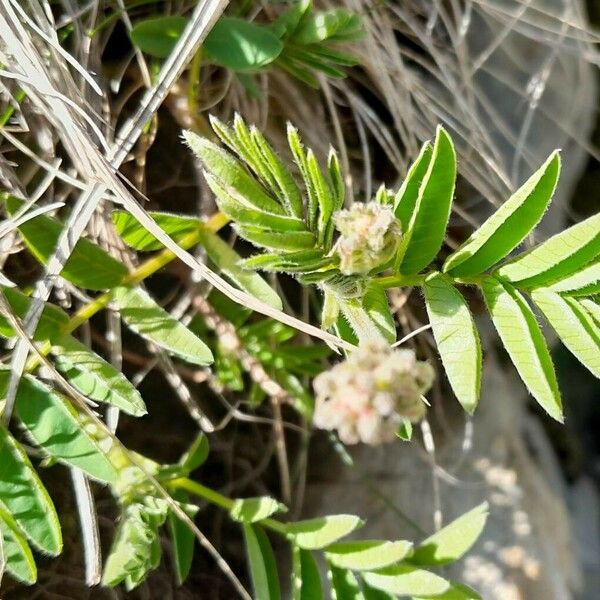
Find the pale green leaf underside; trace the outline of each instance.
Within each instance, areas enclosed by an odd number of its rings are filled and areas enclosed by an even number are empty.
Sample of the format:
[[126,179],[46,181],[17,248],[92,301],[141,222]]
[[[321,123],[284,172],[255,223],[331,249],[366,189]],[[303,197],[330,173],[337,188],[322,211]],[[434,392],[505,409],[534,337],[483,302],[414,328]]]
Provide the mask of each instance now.
[[360,571],[379,569],[400,561],[407,556],[412,547],[412,543],[408,541],[396,541],[374,540],[364,541],[356,541],[340,542],[329,546],[324,549],[326,559],[336,567]]
[[445,276],[439,273],[435,273],[427,278],[423,287],[428,315],[438,350],[452,389],[460,402],[467,412],[472,413],[476,407],[479,399],[482,365],[482,356],[480,340],[472,315],[463,297]]
[[596,293],[600,293],[600,262],[596,262],[589,265],[582,270],[551,285],[548,289],[555,292],[567,292],[571,295],[590,295]]
[[497,272],[501,277],[514,283],[518,283],[520,288],[527,287],[535,287],[552,283],[574,273],[586,265],[600,254],[600,214],[597,214],[557,234],[531,250],[521,254],[501,267]]
[[400,272],[406,274],[418,273],[435,258],[443,243],[453,197],[456,175],[456,157],[452,141],[447,133],[440,127],[437,132],[430,163],[420,187],[414,212],[405,236],[406,244],[400,267]]
[[66,334],[57,340],[52,347],[55,366],[77,390],[90,399],[115,406],[127,413],[136,416],[142,416],[147,413],[145,405],[137,389],[127,380],[123,374],[86,346],[71,336]]
[[563,297],[559,294],[546,290],[537,290],[532,293],[532,298],[565,345],[576,358],[597,377],[600,378],[600,329],[589,315],[574,298]]
[[394,204],[394,211],[395,215],[401,222],[403,232],[407,230],[416,205],[420,188],[430,163],[432,155],[432,147],[429,141],[423,145],[418,157],[409,169],[407,175],[395,197]]
[[429,596],[440,595],[449,589],[449,582],[433,573],[419,568],[407,565],[398,565],[380,570],[376,572],[366,572],[362,574],[363,579],[371,586],[389,593],[398,595],[415,596]]
[[276,500],[270,497],[257,497],[255,498],[236,499],[230,511],[231,518],[239,522],[252,523],[262,520],[269,517],[276,512],[286,512],[287,508]]
[[190,330],[164,310],[142,289],[125,286],[119,286],[113,290],[114,300],[124,322],[136,333],[170,353],[194,364],[204,366],[213,362],[213,357],[209,348],[194,334]]
[[37,570],[33,556],[30,548],[20,531],[18,525],[8,512],[0,505],[0,533],[2,537],[2,551],[7,570],[16,580],[29,585],[33,584],[37,579]]
[[579,304],[584,307],[587,312],[600,327],[600,304],[594,300],[586,298],[579,299]]
[[390,344],[396,342],[396,326],[391,311],[386,292],[384,289],[372,282],[367,288],[362,300],[362,306],[371,321],[376,328],[386,340]]
[[212,262],[238,287],[270,306],[279,310],[282,310],[282,302],[280,298],[261,276],[254,272],[243,268],[239,265],[240,257],[231,247],[216,234],[210,231],[205,227],[201,227],[199,234],[200,241]]
[[269,541],[263,529],[258,526],[249,524],[242,524],[243,529],[250,573],[254,591],[254,598],[268,600],[279,600],[280,596],[279,585],[274,554]]
[[16,441],[4,426],[0,426],[0,500],[10,512],[30,541],[41,550],[55,556],[61,552],[62,546],[62,538],[60,525],[56,511],[49,495],[20,444]]
[[305,549],[320,549],[333,543],[344,537],[356,529],[362,526],[363,522],[359,517],[352,515],[334,515],[319,518],[291,523],[287,525],[286,530],[288,535],[295,545]]
[[[81,469],[93,478],[106,483],[114,483],[117,478],[117,472],[97,443],[87,432],[84,424],[84,417],[78,414],[68,401],[37,380],[27,376],[21,379],[18,389],[15,406],[17,416],[25,428],[30,438],[50,456],[62,462]],[[10,374],[10,370],[2,369],[0,373],[0,382],[1,398],[6,390]]]
[[453,562],[465,554],[478,539],[485,525],[488,514],[488,503],[484,502],[461,516],[419,544],[410,559],[414,563],[422,565],[443,565]]
[[562,404],[552,360],[547,346],[533,312],[519,293],[508,284],[504,284],[489,276],[484,281],[482,288],[487,306],[502,342],[526,387],[546,412],[555,419],[562,422]]
[[535,173],[480,227],[470,237],[459,249],[449,256],[444,265],[444,271],[449,272],[454,276],[467,276],[481,273],[497,263],[522,242],[543,216],[555,190],[560,171],[560,158],[558,153],[554,152],[539,170]]

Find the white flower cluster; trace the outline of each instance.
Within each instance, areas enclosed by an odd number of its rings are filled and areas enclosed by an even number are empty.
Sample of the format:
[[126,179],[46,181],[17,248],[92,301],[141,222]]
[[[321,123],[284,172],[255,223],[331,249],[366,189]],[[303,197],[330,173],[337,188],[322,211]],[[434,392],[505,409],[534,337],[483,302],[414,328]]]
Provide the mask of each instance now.
[[373,445],[393,441],[404,418],[417,423],[427,411],[421,396],[432,386],[435,371],[428,363],[417,360],[413,351],[406,349],[394,350],[383,342],[373,342],[361,346],[344,361],[316,377],[314,381],[316,400],[314,423],[316,427],[327,430],[337,430],[341,441],[347,444],[362,442]]
[[336,246],[340,261],[340,271],[346,275],[355,274],[365,274],[377,267],[385,264],[393,257],[399,246],[401,239],[401,226],[399,220],[395,217],[392,207],[374,202],[367,203],[354,203],[350,209],[338,211],[334,216],[334,222],[336,227],[341,234]]

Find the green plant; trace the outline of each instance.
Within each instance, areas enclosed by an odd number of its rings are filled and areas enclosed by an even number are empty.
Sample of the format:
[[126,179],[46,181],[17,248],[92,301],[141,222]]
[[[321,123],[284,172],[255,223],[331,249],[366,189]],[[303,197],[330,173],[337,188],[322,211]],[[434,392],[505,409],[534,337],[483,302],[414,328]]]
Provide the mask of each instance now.
[[[203,50],[209,61],[232,70],[248,85],[252,85],[251,74],[276,66],[313,87],[317,87],[318,83],[313,72],[318,71],[330,77],[339,78],[346,76],[341,68],[356,65],[356,59],[351,55],[336,48],[340,43],[356,41],[362,34],[360,18],[347,10],[339,8],[323,12],[314,12],[312,0],[300,0],[284,11],[274,22],[264,24],[248,21],[239,17],[220,17],[203,44]],[[188,22],[184,16],[160,16],[137,21],[131,32],[131,40],[140,49],[153,57],[167,58]]]
[[[255,128],[249,128],[238,116],[231,127],[213,119],[213,129],[229,150],[188,132],[185,137],[204,165],[206,176],[222,211],[206,222],[190,217],[153,212],[154,223],[186,249],[201,244],[211,262],[233,285],[279,311],[281,298],[255,270],[291,273],[304,285],[316,285],[323,294],[322,327],[335,329],[343,339],[382,351],[390,390],[399,377],[407,378],[409,392],[390,398],[394,404],[411,397],[396,434],[409,440],[413,421],[423,417],[419,396],[427,390],[433,374],[411,354],[394,354],[395,327],[384,290],[398,286],[421,286],[434,335],[451,385],[465,409],[472,413],[478,401],[482,358],[475,322],[458,286],[473,286],[480,290],[503,343],[528,389],[548,413],[559,420],[563,414],[550,356],[528,298],[539,308],[580,362],[598,375],[600,218],[594,216],[526,252],[504,260],[534,228],[549,203],[558,178],[559,159],[556,153],[438,269],[431,268],[442,247],[454,192],[455,156],[450,136],[439,128],[434,144],[426,144],[397,194],[381,187],[373,202],[344,211],[345,182],[333,150],[323,170],[312,151],[303,148],[296,130],[288,128],[288,138],[298,175],[294,175]],[[81,239],[60,275],[68,282],[96,295],[71,316],[54,303],[47,303],[30,347],[34,354],[16,392],[14,418],[44,463],[59,462],[110,488],[121,510],[118,530],[104,568],[103,583],[135,588],[160,561],[159,531],[166,523],[173,542],[176,576],[181,583],[189,572],[195,538],[207,548],[212,548],[192,520],[201,501],[217,505],[242,527],[255,598],[277,598],[281,595],[268,533],[286,539],[293,554],[292,590],[297,598],[320,598],[324,594],[312,553],[323,552],[330,586],[339,597],[387,598],[395,596],[477,598],[477,593],[428,570],[458,559],[475,542],[485,523],[486,505],[479,506],[416,546],[407,541],[339,541],[362,525],[355,515],[334,515],[308,521],[287,522],[272,517],[286,508],[273,498],[231,499],[191,478],[209,454],[207,438],[202,434],[177,464],[162,465],[126,449],[90,408],[89,402],[112,406],[137,418],[146,413],[145,402],[134,386],[120,371],[72,335],[101,310],[111,306],[132,331],[161,352],[199,368],[213,364],[218,384],[237,391],[244,387],[243,371],[251,376],[250,400],[256,406],[269,396],[276,411],[284,398],[308,421],[312,421],[316,406],[302,378],[321,375],[330,350],[323,344],[297,345],[293,328],[269,319],[250,319],[251,310],[237,308],[223,293],[212,291],[197,317],[185,325],[153,300],[140,284],[176,257],[125,211],[115,211],[112,218],[122,241],[139,252],[158,252],[132,271],[88,239]],[[6,425],[10,412],[1,404],[5,424],[0,426],[0,526],[5,567],[19,582],[34,583],[37,569],[30,547],[55,556],[62,550],[61,530],[54,506],[17,434]],[[22,200],[5,194],[5,205],[9,215],[23,217],[17,230],[30,253],[43,264],[49,260],[63,226],[59,220],[43,214],[27,214]],[[0,334],[8,339],[25,336],[21,321],[32,302],[23,289],[4,287],[0,295]],[[239,235],[262,250],[244,261],[216,232],[231,220]],[[6,397],[11,372],[5,365],[0,370],[0,397]],[[323,377],[316,403],[326,403],[334,392]],[[228,574],[243,597],[249,597],[233,572]],[[208,432],[213,425],[202,414],[198,420]],[[402,356],[405,366],[397,370],[396,358]]]
[[[597,319],[597,300],[600,289],[600,215],[595,215],[527,251],[508,257],[530,234],[544,214],[554,192],[560,172],[560,157],[556,151],[482,226],[438,267],[434,266],[443,245],[454,193],[456,161],[452,140],[440,127],[432,144],[426,143],[397,193],[381,188],[372,202],[343,212],[344,184],[335,152],[331,151],[324,171],[312,151],[304,148],[295,128],[288,126],[288,142],[302,186],[255,128],[248,128],[238,116],[231,127],[213,118],[212,127],[228,151],[188,131],[185,138],[204,166],[206,178],[223,213],[232,219],[240,236],[264,250],[242,262],[247,268],[294,274],[301,283],[318,285],[324,294],[322,323],[324,328],[334,326],[345,339],[369,341],[377,331],[388,343],[394,343],[396,333],[384,290],[395,287],[418,286],[422,289],[433,332],[450,385],[464,408],[471,414],[479,401],[482,355],[476,324],[458,286],[473,286],[480,291],[502,342],[526,387],[551,417],[562,421],[562,404],[549,351],[528,298],[546,318],[566,346],[593,374],[600,377],[600,331]],[[334,240],[336,227],[341,234]]]

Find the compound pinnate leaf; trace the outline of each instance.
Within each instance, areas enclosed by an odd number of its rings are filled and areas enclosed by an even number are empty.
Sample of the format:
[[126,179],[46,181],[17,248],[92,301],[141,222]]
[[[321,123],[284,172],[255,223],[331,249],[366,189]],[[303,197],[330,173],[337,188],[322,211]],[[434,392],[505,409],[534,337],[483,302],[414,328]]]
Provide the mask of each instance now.
[[564,297],[557,293],[547,290],[542,289],[532,292],[532,298],[568,349],[591,373],[600,379],[600,328],[575,298]]
[[0,505],[0,530],[2,551],[6,569],[16,580],[27,585],[31,585],[37,581],[37,570],[33,556],[30,548],[22,534],[17,524],[9,512]]
[[416,596],[439,595],[445,592],[449,589],[450,585],[448,581],[431,572],[409,565],[398,565],[372,572],[366,572],[361,575],[367,584],[375,588],[391,594],[399,595]]
[[410,558],[410,562],[419,565],[433,566],[444,565],[453,562],[464,555],[478,539],[485,525],[488,514],[488,503],[484,502],[458,518],[419,544]]
[[279,600],[280,596],[279,582],[277,572],[274,554],[269,541],[263,529],[257,525],[247,524],[243,524],[243,529],[249,566],[254,592],[254,597],[266,600]]
[[400,265],[400,273],[411,274],[419,272],[433,260],[442,246],[449,217],[454,191],[456,175],[456,157],[452,140],[443,128],[438,127],[431,157],[428,167],[420,186],[415,207],[405,235],[405,240],[402,250],[404,251]]
[[[78,468],[93,478],[106,483],[114,483],[117,478],[117,472],[106,455],[101,449],[98,440],[88,431],[96,427],[85,416],[77,412],[67,399],[61,396],[34,378],[27,376],[21,379],[17,392],[15,407],[16,413],[30,438],[47,454],[59,461]],[[3,368],[0,372],[0,393],[5,394],[11,372]]]
[[521,243],[542,218],[550,202],[558,181],[560,170],[560,155],[555,151],[540,168],[480,227],[472,235],[459,249],[449,256],[444,265],[444,271],[449,272],[454,276],[466,276],[481,273],[501,260],[510,252]]
[[363,525],[363,521],[359,517],[352,515],[346,515],[342,514],[318,518],[291,523],[286,526],[286,531],[288,536],[295,545],[308,550],[315,549],[321,549],[337,541]]
[[361,571],[379,569],[400,561],[406,557],[412,548],[412,543],[407,541],[364,540],[356,541],[340,542],[327,546],[324,550],[326,559],[333,565],[339,568]]
[[0,500],[10,512],[30,541],[39,549],[54,556],[58,555],[62,548],[62,538],[60,524],[52,500],[38,476],[24,450],[4,426],[0,426],[0,455],[2,459],[0,463]]
[[[101,290],[117,286],[128,272],[126,267],[100,247],[85,238],[80,238],[61,272],[62,277],[82,288],[93,290]],[[60,221],[45,215],[40,215],[22,224],[18,229],[28,248],[41,263],[46,264],[54,251],[64,226]],[[20,208],[22,201],[10,196],[7,201],[8,210],[12,214]]]
[[[164,249],[164,245],[158,240],[129,213],[125,211],[115,210],[112,214],[112,220],[116,230],[125,243],[138,251],[152,251]],[[197,230],[201,224],[200,220],[193,217],[159,212],[148,213],[161,229],[171,237],[176,240],[183,235]]]
[[293,547],[293,561],[292,588],[293,600],[323,600],[324,598],[319,570],[313,555],[311,552],[297,547]]
[[431,144],[427,141],[423,146],[415,162],[410,167],[406,177],[396,195],[394,202],[394,211],[396,216],[401,222],[403,231],[407,230],[416,205],[421,185],[429,167],[432,155],[432,149]]
[[144,416],[147,412],[145,405],[138,391],[125,377],[122,373],[82,343],[69,335],[64,335],[54,341],[51,351],[54,356],[54,363],[56,367],[77,390],[90,399],[115,406],[127,413],[134,416]]
[[553,363],[547,346],[533,312],[519,292],[511,286],[492,277],[485,277],[482,288],[487,307],[500,338],[521,378],[532,395],[550,416],[559,421],[563,420],[561,399]]
[[213,362],[213,358],[210,348],[186,327],[162,308],[142,289],[128,286],[118,286],[113,291],[114,300],[124,322],[136,333],[170,353],[194,364],[204,366]]
[[496,274],[522,288],[543,286],[562,279],[576,272],[589,263],[600,254],[600,214],[597,214],[559,233],[532,249],[519,255],[499,268]]
[[439,273],[434,273],[426,279],[423,287],[428,315],[441,359],[449,381],[456,396],[467,412],[472,413],[475,409],[479,400],[482,365],[482,356],[480,340],[472,315],[463,297],[446,276]]
[[[53,339],[59,335],[61,330],[69,322],[69,316],[61,308],[46,302],[34,336],[35,341],[42,340]],[[16,316],[22,319],[26,316],[28,310],[31,304],[31,298],[16,289],[8,288],[2,288],[5,298]],[[5,317],[0,314],[0,335],[9,338],[15,336],[16,334]]]
[[264,497],[248,498],[235,500],[230,511],[231,518],[237,521],[245,523],[252,523],[260,521],[278,512],[286,512],[287,508],[276,500],[270,497]]

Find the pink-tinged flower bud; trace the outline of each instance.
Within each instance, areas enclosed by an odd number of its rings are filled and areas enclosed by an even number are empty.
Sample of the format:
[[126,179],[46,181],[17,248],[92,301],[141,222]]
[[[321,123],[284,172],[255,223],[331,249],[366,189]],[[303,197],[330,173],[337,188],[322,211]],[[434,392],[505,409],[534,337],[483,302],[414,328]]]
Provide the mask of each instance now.
[[374,202],[364,203],[356,203],[349,209],[338,211],[334,216],[334,223],[340,235],[336,245],[337,252],[340,258],[340,271],[345,275],[358,274],[366,274],[376,268],[384,265],[392,259],[399,247],[402,236],[400,221],[395,217],[392,207]]
[[316,427],[331,431],[336,430],[342,442],[349,444],[361,442],[374,445],[392,441],[396,438],[396,433],[404,418],[416,423],[426,414],[426,407],[421,396],[433,385],[434,372],[429,363],[418,361],[412,350],[394,350],[383,342],[371,342],[360,347],[344,361],[316,377],[314,381],[316,400],[314,423]]

